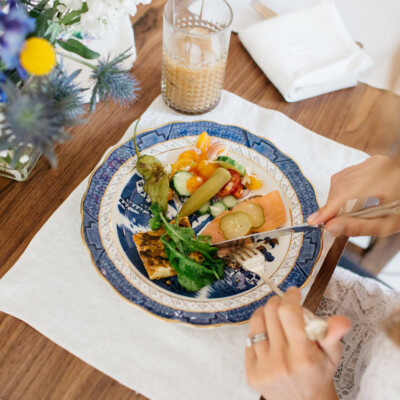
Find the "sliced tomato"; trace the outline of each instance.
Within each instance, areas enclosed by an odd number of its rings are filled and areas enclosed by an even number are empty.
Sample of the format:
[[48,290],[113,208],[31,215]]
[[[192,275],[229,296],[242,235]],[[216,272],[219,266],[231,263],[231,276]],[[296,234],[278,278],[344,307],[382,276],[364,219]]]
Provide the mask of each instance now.
[[238,172],[232,169],[228,169],[231,175],[231,179],[227,182],[217,194],[217,196],[221,197],[225,197],[233,193],[237,188],[240,183],[241,178]]
[[244,196],[245,190],[242,184],[240,182],[236,189],[232,193],[233,196],[238,199],[242,198]]

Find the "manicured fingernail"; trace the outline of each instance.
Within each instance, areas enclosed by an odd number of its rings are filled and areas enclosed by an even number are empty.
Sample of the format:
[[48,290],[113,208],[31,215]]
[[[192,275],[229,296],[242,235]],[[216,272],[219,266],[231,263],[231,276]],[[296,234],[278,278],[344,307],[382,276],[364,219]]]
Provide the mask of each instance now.
[[332,235],[336,237],[342,235],[344,230],[344,229],[343,225],[338,224],[334,224],[330,226],[327,229]]
[[307,218],[307,222],[310,224],[313,224],[316,219],[317,218],[319,214],[318,211],[312,214]]

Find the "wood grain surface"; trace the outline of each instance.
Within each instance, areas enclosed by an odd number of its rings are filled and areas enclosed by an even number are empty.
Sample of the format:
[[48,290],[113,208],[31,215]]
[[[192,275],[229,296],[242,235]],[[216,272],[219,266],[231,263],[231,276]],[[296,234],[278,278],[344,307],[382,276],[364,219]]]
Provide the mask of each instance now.
[[[162,29],[162,6],[166,0],[155,0],[149,5],[139,7],[139,11],[133,20],[138,58],[132,70],[141,83],[141,98],[133,107],[123,109],[111,104],[99,104],[94,114],[90,116],[87,124],[72,129],[73,140],[56,148],[59,164],[57,169],[52,169],[44,158],[40,159],[28,180],[22,183],[0,178],[0,277],[4,275],[18,259],[37,232],[74,189],[94,168],[108,147],[118,142],[130,124],[143,113],[160,92]],[[394,124],[385,118],[384,107],[388,100],[399,110],[400,106],[399,98],[383,91],[361,84],[356,87],[291,104],[285,102],[279,93],[252,60],[239,41],[237,35],[232,34],[224,88],[258,105],[280,111],[311,130],[336,141],[370,153],[386,152],[397,134]],[[0,400],[45,399],[144,399],[144,397],[123,386],[80,360],[52,342],[24,323],[0,312]],[[346,242],[345,238],[335,242],[311,291],[306,304],[312,309],[316,308]],[[326,154],[327,158],[335,162],[335,154]]]

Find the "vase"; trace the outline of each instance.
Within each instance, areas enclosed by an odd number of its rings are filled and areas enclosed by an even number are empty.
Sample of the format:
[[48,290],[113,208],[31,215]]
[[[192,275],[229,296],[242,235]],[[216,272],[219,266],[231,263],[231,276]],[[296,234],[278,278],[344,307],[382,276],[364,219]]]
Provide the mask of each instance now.
[[1,176],[19,181],[25,181],[28,177],[33,168],[40,157],[42,153],[36,149],[35,149],[30,146],[23,146],[23,148],[19,149],[20,153],[19,159],[13,164],[12,162],[16,149],[11,149],[0,151],[0,176]]

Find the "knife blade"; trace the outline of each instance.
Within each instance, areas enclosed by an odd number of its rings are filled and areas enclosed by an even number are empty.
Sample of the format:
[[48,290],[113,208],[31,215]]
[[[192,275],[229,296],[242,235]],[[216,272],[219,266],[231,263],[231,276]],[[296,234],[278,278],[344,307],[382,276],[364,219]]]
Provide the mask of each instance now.
[[251,234],[240,238],[228,240],[211,244],[214,246],[219,248],[223,248],[240,247],[254,243],[258,243],[269,240],[277,238],[282,236],[295,234],[298,233],[306,233],[312,231],[319,230],[323,228],[323,224],[317,225],[311,225],[306,223],[301,225],[286,227],[264,232]]

